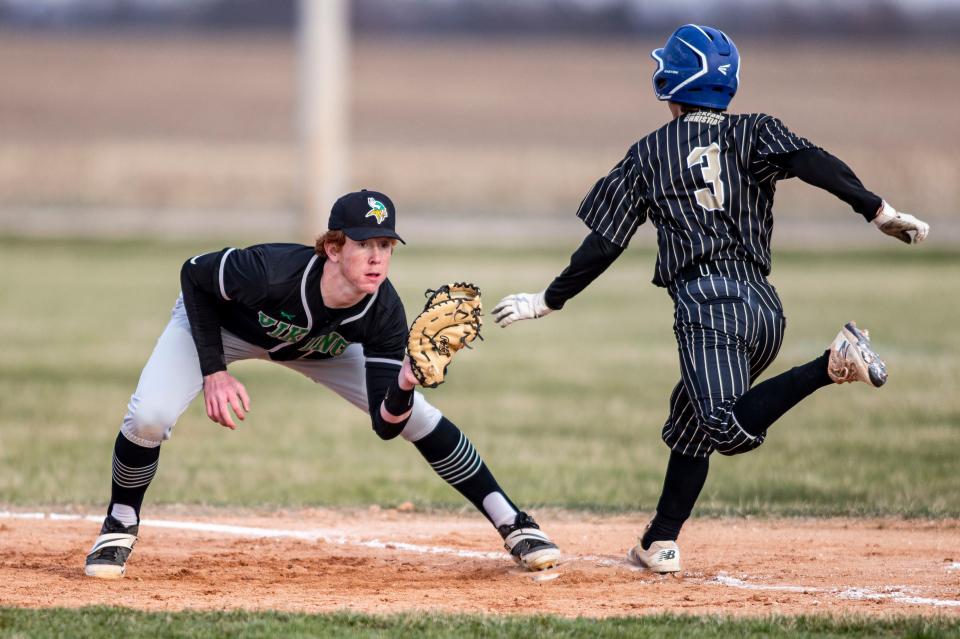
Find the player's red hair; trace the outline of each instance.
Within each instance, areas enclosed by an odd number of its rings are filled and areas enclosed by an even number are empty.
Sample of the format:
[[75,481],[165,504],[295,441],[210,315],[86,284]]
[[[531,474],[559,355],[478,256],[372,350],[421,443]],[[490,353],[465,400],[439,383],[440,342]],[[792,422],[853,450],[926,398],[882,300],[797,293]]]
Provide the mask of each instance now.
[[342,248],[346,240],[346,236],[342,230],[329,230],[317,237],[315,244],[315,252],[319,255],[324,256],[328,256],[325,247],[326,244],[332,244],[338,248]]
[[[327,244],[331,244],[338,249],[342,248],[346,241],[346,236],[342,230],[329,230],[317,237],[315,244],[315,252],[319,255],[329,257],[325,247]],[[397,243],[396,239],[390,238],[391,247],[395,247]]]

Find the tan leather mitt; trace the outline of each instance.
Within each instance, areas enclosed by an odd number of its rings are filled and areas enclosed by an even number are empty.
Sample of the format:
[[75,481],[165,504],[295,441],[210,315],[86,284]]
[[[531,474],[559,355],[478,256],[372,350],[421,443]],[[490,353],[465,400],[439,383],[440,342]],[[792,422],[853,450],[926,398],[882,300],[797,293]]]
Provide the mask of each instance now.
[[455,353],[480,336],[482,308],[480,289],[476,286],[468,283],[455,283],[444,285],[436,289],[428,289],[425,294],[428,299],[423,310],[413,321],[408,337],[407,351],[414,375],[423,387],[434,388],[444,381],[447,367]]

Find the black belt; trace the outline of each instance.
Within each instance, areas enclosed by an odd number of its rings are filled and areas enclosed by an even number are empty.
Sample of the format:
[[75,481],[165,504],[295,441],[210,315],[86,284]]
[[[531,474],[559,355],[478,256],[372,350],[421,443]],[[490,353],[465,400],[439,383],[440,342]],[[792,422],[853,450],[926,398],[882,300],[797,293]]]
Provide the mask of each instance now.
[[674,278],[674,282],[685,282],[702,277],[713,275],[738,278],[746,276],[747,279],[762,279],[766,277],[760,266],[752,262],[737,260],[723,260],[691,264],[678,271]]

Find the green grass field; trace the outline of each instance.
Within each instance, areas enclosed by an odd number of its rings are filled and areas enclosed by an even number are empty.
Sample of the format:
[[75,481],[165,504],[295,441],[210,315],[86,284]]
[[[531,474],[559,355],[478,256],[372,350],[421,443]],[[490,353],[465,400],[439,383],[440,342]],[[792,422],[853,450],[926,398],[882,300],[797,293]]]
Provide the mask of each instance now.
[[[960,262],[955,254],[894,246],[880,253],[780,253],[773,278],[788,310],[789,330],[774,373],[819,355],[841,323],[854,317],[871,329],[892,376],[879,392],[862,385],[823,389],[775,425],[764,448],[745,456],[716,459],[699,508],[699,514],[873,514],[930,517],[960,517],[955,465],[960,449],[958,298],[960,291]],[[521,504],[607,511],[652,510],[658,496],[667,450],[658,439],[668,393],[678,376],[667,294],[649,284],[653,254],[635,249],[559,314],[502,330],[488,322],[485,341],[455,362],[449,384],[428,392],[431,400],[469,433],[507,489]],[[0,352],[0,506],[100,509],[108,499],[111,447],[129,395],[177,294],[179,264],[187,257],[217,246],[190,244],[6,239],[0,240],[0,318],[5,347]],[[234,366],[253,398],[253,413],[236,433],[208,422],[198,401],[180,421],[148,496],[146,505],[177,502],[229,506],[390,505],[409,500],[428,508],[464,508],[461,498],[428,470],[413,448],[401,440],[383,443],[371,432],[367,417],[327,391],[280,367],[258,362]],[[247,612],[145,613],[121,609],[25,610],[0,608],[0,636],[285,636],[438,637],[443,636],[958,637],[960,630],[952,619],[782,617],[748,620],[673,616],[595,621],[513,617],[305,615]],[[526,254],[504,249],[399,249],[392,273],[411,315],[419,308],[423,288],[453,279],[475,280],[483,287],[488,310],[506,292],[538,290],[565,265],[570,247],[540,249]]]
[[749,620],[702,618],[666,615],[636,619],[559,619],[548,617],[500,617],[413,615],[378,617],[347,614],[319,615],[237,612],[143,613],[111,608],[88,608],[77,610],[21,610],[0,608],[0,637],[106,637],[129,636],[172,637],[195,639],[229,637],[259,638],[344,637],[413,637],[424,638],[467,637],[508,638],[520,637],[611,638],[632,637],[639,638],[700,637],[706,639],[725,639],[732,636],[747,638],[866,638],[907,637],[917,639],[934,639],[960,637],[960,627],[948,619],[921,619],[899,618],[876,620],[857,618],[833,619],[826,617],[770,618]]
[[[776,424],[762,450],[734,458],[716,457],[699,509],[700,514],[878,514],[943,517],[960,515],[960,493],[956,489],[956,461],[960,448],[958,299],[960,295],[960,261],[955,254],[895,246],[878,253],[784,253],[777,256],[773,278],[786,304],[789,331],[773,373],[822,353],[842,322],[854,318],[870,329],[890,371],[890,383],[880,391],[859,385],[824,388]],[[488,321],[484,343],[456,360],[448,383],[427,395],[471,436],[509,492],[522,504],[603,510],[652,510],[658,496],[667,450],[659,438],[669,391],[679,376],[666,292],[649,285],[653,255],[633,249],[562,312],[503,330]],[[216,246],[188,244],[79,242],[9,239],[0,241],[0,316],[5,343],[0,356],[3,407],[0,423],[0,504],[102,506],[108,497],[111,447],[130,393],[178,292],[178,268],[184,258]],[[427,507],[462,508],[461,497],[434,476],[412,448],[400,439],[383,443],[371,432],[367,417],[325,389],[278,366],[253,361],[233,367],[252,395],[253,413],[236,433],[210,423],[196,401],[167,444],[146,504],[179,502],[237,506],[394,504],[408,499]],[[471,279],[482,285],[488,310],[506,292],[539,290],[564,266],[571,247],[545,248],[527,254],[505,249],[417,249],[401,247],[391,271],[411,315],[418,309],[424,288],[450,279]]]

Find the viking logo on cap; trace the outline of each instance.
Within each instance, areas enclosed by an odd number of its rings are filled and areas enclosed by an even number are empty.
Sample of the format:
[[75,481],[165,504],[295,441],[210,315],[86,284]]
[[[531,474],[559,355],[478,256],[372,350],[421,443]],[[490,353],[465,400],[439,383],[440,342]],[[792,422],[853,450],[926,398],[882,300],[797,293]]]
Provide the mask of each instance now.
[[368,197],[367,202],[371,209],[366,213],[365,217],[375,217],[379,225],[388,217],[388,212],[384,204],[372,197]]

